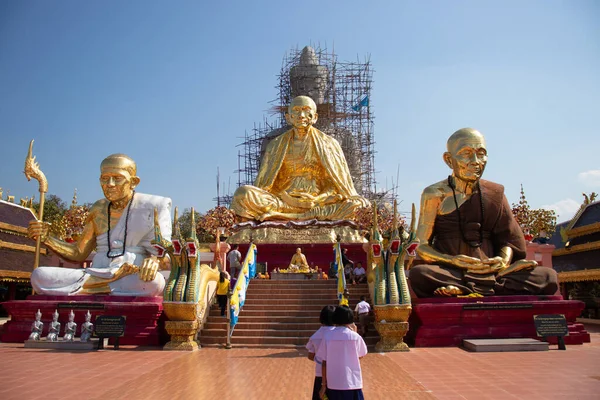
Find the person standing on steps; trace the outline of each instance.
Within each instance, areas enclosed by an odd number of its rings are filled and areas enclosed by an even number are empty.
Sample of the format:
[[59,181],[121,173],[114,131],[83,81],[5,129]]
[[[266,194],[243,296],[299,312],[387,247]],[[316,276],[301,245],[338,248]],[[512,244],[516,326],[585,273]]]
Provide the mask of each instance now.
[[359,322],[360,330],[359,334],[365,339],[368,329],[369,319],[369,315],[371,308],[369,304],[366,300],[366,298],[363,294],[360,298],[361,301],[356,305],[355,310],[355,314],[357,314]]
[[219,281],[217,284],[217,300],[220,308],[221,316],[225,316],[226,309],[227,303],[227,295],[230,289],[230,281],[226,272],[222,271],[220,273]]
[[227,259],[229,263],[231,274],[232,279],[237,279],[237,276],[240,270],[241,264],[242,256],[239,250],[239,244],[234,244],[231,251],[227,254]]

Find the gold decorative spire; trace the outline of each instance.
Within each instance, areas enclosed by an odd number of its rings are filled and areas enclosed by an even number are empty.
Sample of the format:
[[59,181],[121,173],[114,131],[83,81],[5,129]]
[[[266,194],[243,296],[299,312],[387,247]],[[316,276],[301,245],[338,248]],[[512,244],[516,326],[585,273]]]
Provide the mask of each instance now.
[[77,188],[75,188],[74,191],[73,197],[72,199],[71,208],[75,208],[77,205]]

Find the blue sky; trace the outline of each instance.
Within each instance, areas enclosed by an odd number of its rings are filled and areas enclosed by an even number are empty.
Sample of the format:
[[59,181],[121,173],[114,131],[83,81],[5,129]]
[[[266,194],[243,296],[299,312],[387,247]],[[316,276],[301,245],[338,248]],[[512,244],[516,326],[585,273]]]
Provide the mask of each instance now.
[[37,184],[26,181],[22,171],[29,140],[35,139],[34,151],[49,180],[49,191],[68,200],[77,187],[80,202],[94,201],[102,196],[97,178],[101,159],[114,152],[125,152],[137,160],[142,192],[171,196],[180,209],[193,206],[202,211],[214,206],[216,171],[219,166],[222,180],[236,182],[237,152],[244,132],[262,119],[277,93],[274,87],[284,54],[291,48],[312,43],[334,48],[340,60],[354,60],[370,54],[375,73],[371,103],[375,114],[376,166],[380,188],[393,179],[400,164],[400,208],[407,211],[411,202],[418,204],[422,188],[445,177],[449,171],[441,159],[447,137],[460,127],[471,126],[485,133],[490,158],[484,178],[504,184],[509,202],[518,202],[521,182],[532,207],[553,206],[559,210],[559,221],[570,217],[582,199],[581,192],[600,191],[600,111],[600,4],[595,1],[439,1],[314,1],[295,2],[106,1],[101,2],[57,1],[0,1],[0,186],[17,198],[37,194]]

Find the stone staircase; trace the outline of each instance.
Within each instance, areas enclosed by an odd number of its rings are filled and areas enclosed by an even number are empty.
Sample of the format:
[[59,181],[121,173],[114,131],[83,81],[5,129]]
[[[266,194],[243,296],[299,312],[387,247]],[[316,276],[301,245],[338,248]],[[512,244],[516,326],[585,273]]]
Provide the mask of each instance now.
[[[264,280],[254,279],[250,283],[243,308],[231,339],[232,346],[238,347],[287,348],[304,347],[312,334],[320,327],[319,318],[320,310],[327,305],[337,305],[336,280]],[[200,344],[205,347],[214,346],[222,346],[226,340],[226,317],[221,317],[218,306],[214,305],[211,310],[200,336]],[[368,288],[366,284],[348,285],[350,293],[350,305],[353,310],[361,295],[368,296]],[[372,324],[366,339],[367,346],[374,346],[379,338]]]

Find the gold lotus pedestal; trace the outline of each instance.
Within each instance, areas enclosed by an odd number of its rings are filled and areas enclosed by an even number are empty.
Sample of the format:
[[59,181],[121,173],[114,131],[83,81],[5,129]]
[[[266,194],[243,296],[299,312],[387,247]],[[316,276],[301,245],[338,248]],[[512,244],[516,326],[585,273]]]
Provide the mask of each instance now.
[[409,347],[402,341],[408,331],[409,325],[407,321],[412,309],[411,305],[382,305],[374,307],[375,317],[375,327],[381,338],[381,340],[375,345],[376,352],[409,351]]
[[166,315],[169,320],[165,322],[165,326],[167,333],[171,336],[171,340],[163,347],[163,350],[186,351],[193,351],[198,350],[198,345],[195,340],[195,336],[198,331],[199,325],[198,321],[199,303],[181,302],[163,302],[163,308]]

